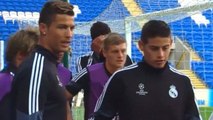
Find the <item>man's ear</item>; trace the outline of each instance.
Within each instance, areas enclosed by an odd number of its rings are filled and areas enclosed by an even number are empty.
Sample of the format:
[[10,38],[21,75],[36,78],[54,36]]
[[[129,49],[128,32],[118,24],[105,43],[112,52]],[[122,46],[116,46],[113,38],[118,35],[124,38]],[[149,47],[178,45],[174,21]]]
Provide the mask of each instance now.
[[46,35],[47,31],[47,25],[43,23],[40,23],[39,25],[39,29],[41,33],[41,37],[42,36]]
[[140,41],[139,39],[138,44],[139,48],[142,52],[144,49],[144,44],[141,39]]

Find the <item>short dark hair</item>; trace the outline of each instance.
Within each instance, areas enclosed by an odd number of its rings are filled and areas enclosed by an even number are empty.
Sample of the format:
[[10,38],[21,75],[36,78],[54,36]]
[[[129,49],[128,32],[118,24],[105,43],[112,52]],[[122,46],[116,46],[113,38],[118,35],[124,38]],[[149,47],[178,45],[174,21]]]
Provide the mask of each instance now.
[[18,52],[22,52],[22,53],[27,55],[28,54],[29,54],[38,42],[39,36],[39,32],[37,28],[29,28],[21,30],[20,30],[11,36],[8,41],[6,51],[6,61],[9,63],[13,63],[15,59],[15,57]]
[[109,33],[104,40],[103,44],[103,48],[104,50],[108,50],[109,48],[109,46],[114,45],[119,45],[123,43],[126,43],[126,39],[119,34],[117,33]]
[[147,43],[149,38],[160,37],[169,37],[171,35],[171,31],[170,28],[166,22],[159,20],[151,20],[146,23],[144,25],[141,32],[141,41],[142,39],[143,43]]
[[73,6],[70,4],[66,2],[62,1],[50,1],[46,2],[42,9],[40,13],[39,23],[44,23],[49,26],[53,20],[56,14],[64,14],[72,16],[74,16]]
[[92,40],[93,40],[97,37],[101,35],[105,35],[110,33],[111,31],[110,27],[105,23],[98,21],[97,22],[93,24],[90,30],[90,32]]

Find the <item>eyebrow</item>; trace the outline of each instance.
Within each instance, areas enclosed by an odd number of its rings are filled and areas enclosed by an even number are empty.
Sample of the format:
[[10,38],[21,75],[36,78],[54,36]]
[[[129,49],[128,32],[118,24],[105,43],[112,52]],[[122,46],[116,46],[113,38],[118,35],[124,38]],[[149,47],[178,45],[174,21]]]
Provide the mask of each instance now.
[[152,47],[167,47],[171,45],[158,46],[152,45],[151,45],[149,46]]

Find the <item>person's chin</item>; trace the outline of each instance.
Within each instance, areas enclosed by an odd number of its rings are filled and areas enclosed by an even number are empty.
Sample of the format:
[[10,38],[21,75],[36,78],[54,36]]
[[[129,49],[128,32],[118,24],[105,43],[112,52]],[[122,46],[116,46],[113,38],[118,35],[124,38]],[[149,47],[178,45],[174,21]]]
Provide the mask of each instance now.
[[120,63],[118,64],[117,65],[118,68],[123,68],[124,66],[124,64],[122,63]]
[[165,61],[155,61],[155,67],[159,68],[163,68],[165,64]]
[[61,52],[67,52],[69,49],[69,47],[65,46],[61,48]]
[[155,65],[155,68],[159,69],[164,68],[165,64],[163,63],[161,64],[159,64]]

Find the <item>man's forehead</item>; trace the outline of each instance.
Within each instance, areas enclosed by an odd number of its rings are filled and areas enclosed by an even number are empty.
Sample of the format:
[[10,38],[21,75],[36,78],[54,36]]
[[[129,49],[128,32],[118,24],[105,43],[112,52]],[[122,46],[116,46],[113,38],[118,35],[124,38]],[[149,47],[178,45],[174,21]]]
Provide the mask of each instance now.
[[74,17],[69,15],[63,14],[55,14],[57,15],[53,16],[52,22],[55,22],[63,24],[63,23],[66,24],[63,22],[67,22],[75,24],[74,23]]
[[118,44],[113,44],[108,46],[111,48],[123,48],[121,49],[126,48],[127,48],[127,47],[126,43],[122,43]]

